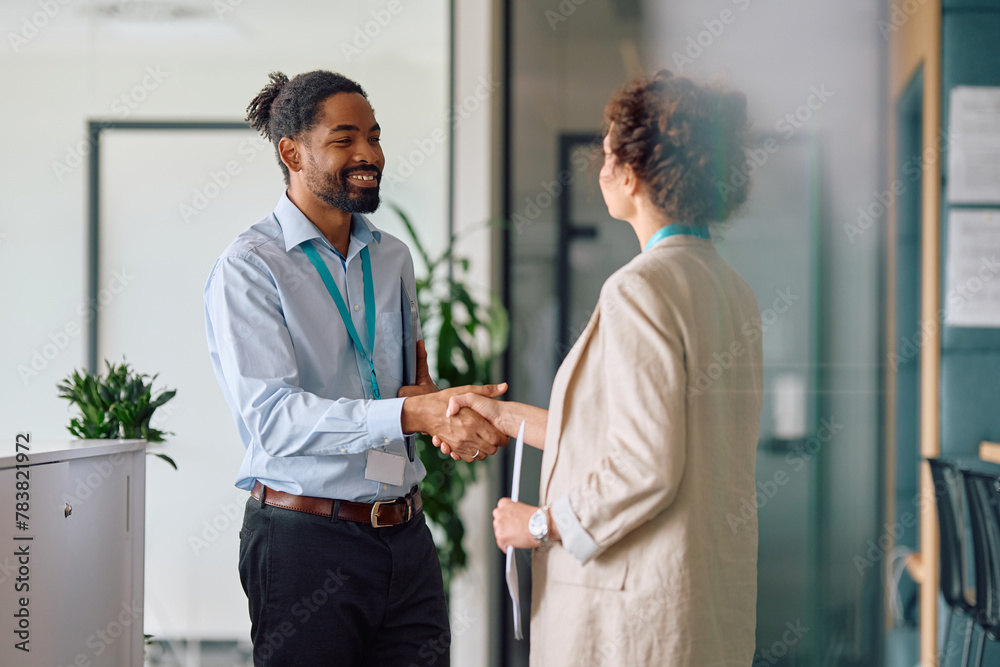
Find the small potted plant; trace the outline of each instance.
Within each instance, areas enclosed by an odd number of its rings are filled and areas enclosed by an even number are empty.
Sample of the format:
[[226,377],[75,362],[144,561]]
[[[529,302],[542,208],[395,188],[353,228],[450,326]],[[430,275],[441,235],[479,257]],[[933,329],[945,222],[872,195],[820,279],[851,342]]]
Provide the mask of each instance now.
[[[86,371],[75,370],[57,385],[60,397],[66,399],[80,410],[80,416],[72,418],[67,430],[80,439],[142,439],[150,443],[161,442],[168,433],[149,426],[151,419],[156,409],[164,405],[175,396],[177,390],[162,390],[154,396],[152,386],[157,375],[151,376],[134,372],[123,359],[122,364],[115,365],[106,360],[107,373],[103,377]],[[164,460],[176,470],[176,463],[166,454],[149,452],[155,456]]]

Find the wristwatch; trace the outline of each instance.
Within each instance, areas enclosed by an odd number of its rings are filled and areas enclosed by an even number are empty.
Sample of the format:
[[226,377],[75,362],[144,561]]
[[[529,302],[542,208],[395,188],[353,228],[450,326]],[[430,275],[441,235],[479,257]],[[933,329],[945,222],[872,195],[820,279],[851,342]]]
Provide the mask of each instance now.
[[536,510],[531,516],[528,523],[528,530],[532,537],[544,545],[549,541],[549,527],[548,506],[544,506]]

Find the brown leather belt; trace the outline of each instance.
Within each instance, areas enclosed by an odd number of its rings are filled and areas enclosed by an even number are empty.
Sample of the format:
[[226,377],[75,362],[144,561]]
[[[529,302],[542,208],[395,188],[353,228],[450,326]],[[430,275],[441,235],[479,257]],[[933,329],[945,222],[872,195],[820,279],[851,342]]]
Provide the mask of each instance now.
[[336,512],[336,518],[349,521],[368,524],[377,527],[394,526],[407,522],[422,511],[422,501],[418,486],[414,486],[406,496],[389,501],[380,501],[373,503],[367,503],[297,495],[268,489],[260,481],[256,481],[251,492],[251,496],[267,505],[331,518]]

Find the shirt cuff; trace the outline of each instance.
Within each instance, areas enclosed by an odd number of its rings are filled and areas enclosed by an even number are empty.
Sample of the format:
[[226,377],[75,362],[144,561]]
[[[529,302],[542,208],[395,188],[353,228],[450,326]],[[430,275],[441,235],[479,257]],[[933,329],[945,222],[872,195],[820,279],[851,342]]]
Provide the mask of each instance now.
[[368,433],[373,447],[380,447],[403,441],[404,437],[402,432],[401,419],[402,406],[405,398],[391,398],[391,399],[372,400],[368,410],[367,423]]
[[554,501],[550,507],[550,513],[559,531],[562,545],[568,551],[583,565],[596,555],[600,548],[594,540],[582,525],[570,504],[568,495],[563,495]]

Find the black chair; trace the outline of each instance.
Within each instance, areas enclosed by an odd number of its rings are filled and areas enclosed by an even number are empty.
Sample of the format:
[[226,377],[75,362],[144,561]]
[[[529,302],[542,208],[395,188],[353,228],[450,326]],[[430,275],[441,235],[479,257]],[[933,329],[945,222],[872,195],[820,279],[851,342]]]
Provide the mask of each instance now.
[[946,665],[946,650],[950,637],[950,631],[953,618],[957,614],[967,617],[965,639],[961,665],[966,667],[969,659],[974,625],[974,603],[969,599],[966,590],[964,539],[966,527],[965,518],[965,495],[963,489],[962,474],[954,464],[940,459],[928,459],[934,485],[940,541],[940,589],[948,608],[948,612],[939,657],[939,665]]
[[977,647],[976,666],[982,666],[985,640],[988,636],[992,641],[1000,641],[1000,481],[997,476],[971,471],[962,472],[968,503],[974,554],[975,580],[975,621],[983,630]]

